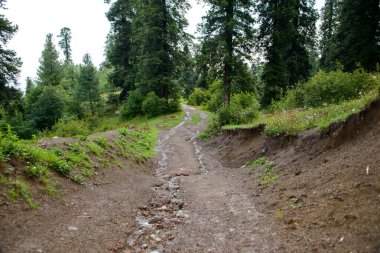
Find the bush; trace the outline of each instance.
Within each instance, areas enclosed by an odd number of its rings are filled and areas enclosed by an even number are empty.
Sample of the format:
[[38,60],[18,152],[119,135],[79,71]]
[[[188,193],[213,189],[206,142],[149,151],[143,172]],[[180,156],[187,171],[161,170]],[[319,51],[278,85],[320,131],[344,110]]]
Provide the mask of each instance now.
[[141,108],[143,100],[144,100],[142,94],[138,91],[137,90],[129,92],[129,96],[128,96],[127,100],[123,106],[120,114],[122,118],[126,119],[134,117],[140,114],[142,114],[142,108]]
[[196,106],[200,106],[205,104],[210,98],[210,96],[207,90],[200,88],[195,88],[194,92],[189,96],[188,101],[190,105]]
[[241,108],[235,104],[232,104],[232,102],[229,106],[225,105],[221,106],[218,110],[217,112],[218,118],[217,118],[220,125],[223,126],[229,124],[240,124],[242,121],[240,111],[241,113]]
[[288,91],[285,97],[280,101],[274,107],[287,109],[307,107],[312,108],[318,107],[330,104],[338,104],[344,101],[359,98],[365,93],[373,89],[377,86],[379,81],[370,73],[367,73],[362,70],[357,70],[352,73],[346,73],[339,70],[327,73],[323,71],[318,72],[311,80]]
[[76,120],[68,118],[62,118],[53,126],[51,131],[53,135],[55,135],[61,137],[70,137],[80,135],[86,136],[86,135],[90,134],[89,130],[88,129],[89,127],[87,123],[83,120]]
[[224,100],[223,89],[222,82],[218,80],[212,83],[209,88],[210,100],[207,102],[206,107],[207,110],[213,112],[217,112],[217,111],[221,105],[222,107]]
[[142,104],[142,112],[149,117],[149,118],[154,117],[163,113],[165,109],[165,99],[161,98],[160,98],[153,92],[149,92],[146,97]]

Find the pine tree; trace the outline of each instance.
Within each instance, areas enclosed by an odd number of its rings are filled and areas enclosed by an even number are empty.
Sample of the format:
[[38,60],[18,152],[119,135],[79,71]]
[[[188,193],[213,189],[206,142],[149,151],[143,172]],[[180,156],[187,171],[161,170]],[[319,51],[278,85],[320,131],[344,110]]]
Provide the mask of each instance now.
[[137,9],[137,13],[135,23],[136,40],[139,46],[136,51],[138,58],[136,65],[137,76],[135,81],[137,90],[143,97],[153,90],[159,98],[164,98],[168,103],[170,99],[177,100],[179,95],[179,88],[175,81],[178,76],[178,72],[181,48],[188,37],[184,30],[187,24],[184,14],[189,6],[186,0],[149,0],[147,1],[142,1]]
[[[11,85],[17,84],[17,78],[20,72],[20,68],[22,64],[21,59],[16,56],[16,52],[6,48],[7,44],[17,31],[18,29],[17,25],[12,24],[3,14],[0,14],[0,94],[2,94],[4,94],[5,90]],[[0,0],[0,10],[5,7],[5,0]],[[0,95],[0,104],[7,97]]]
[[49,33],[46,37],[44,48],[40,60],[40,65],[37,71],[38,78],[38,82],[44,85],[52,86],[56,86],[60,84],[62,79],[62,69],[59,60],[59,55],[52,41],[53,35]]
[[189,45],[185,45],[182,58],[181,65],[180,73],[179,82],[182,87],[184,92],[184,96],[187,97],[194,91],[194,87],[196,82],[195,65],[195,63],[192,55],[188,46]]
[[254,37],[254,30],[253,5],[253,1],[249,0],[229,0],[221,1],[207,0],[206,2],[209,6],[209,10],[204,18],[201,30],[203,35],[202,42],[202,50],[208,61],[207,65],[216,70],[219,76],[223,79],[224,103],[229,104],[233,84],[238,74],[239,64],[245,60],[249,59],[253,49]]
[[353,71],[357,66],[359,64],[367,70],[376,70],[376,64],[380,62],[380,0],[342,0],[339,17],[338,19],[339,23],[336,36],[337,46],[335,52],[335,57],[344,67],[346,71]]
[[132,38],[133,34],[132,27],[132,22],[135,16],[134,0],[117,0],[111,7],[107,14],[108,19],[111,23],[111,31],[108,36],[106,51],[107,62],[112,66],[113,71],[109,76],[109,80],[111,84],[122,89],[119,100],[124,101],[129,91],[134,89],[134,71],[131,58],[133,57],[132,46]]
[[321,11],[321,19],[320,34],[321,38],[319,47],[321,56],[320,59],[320,67],[323,69],[332,70],[335,64],[334,57],[333,52],[334,54],[334,50],[336,35],[336,31],[338,23],[337,21],[338,11],[338,0],[326,0],[324,5]]
[[259,14],[261,23],[259,38],[264,49],[267,62],[264,67],[263,75],[262,77],[265,84],[262,105],[269,105],[273,100],[277,100],[286,89],[302,80],[306,79],[310,76],[312,68],[310,57],[310,53],[314,47],[315,33],[315,25],[317,18],[317,13],[314,7],[315,0],[262,0],[259,6]]
[[31,91],[35,86],[32,79],[29,77],[27,77],[26,80],[26,87],[25,94],[27,97],[29,93],[30,94]]
[[81,66],[80,65],[79,83],[77,91],[77,96],[79,100],[84,102],[88,102],[90,107],[91,113],[93,116],[95,113],[95,107],[96,103],[100,101],[99,86],[99,81],[97,77],[97,71],[91,60],[90,54],[85,54],[83,58],[83,62]]
[[71,42],[72,37],[71,34],[71,29],[67,27],[61,28],[60,35],[57,36],[61,39],[60,40],[58,43],[65,57],[65,63],[67,64],[71,62],[72,62],[72,60],[71,55],[72,57]]

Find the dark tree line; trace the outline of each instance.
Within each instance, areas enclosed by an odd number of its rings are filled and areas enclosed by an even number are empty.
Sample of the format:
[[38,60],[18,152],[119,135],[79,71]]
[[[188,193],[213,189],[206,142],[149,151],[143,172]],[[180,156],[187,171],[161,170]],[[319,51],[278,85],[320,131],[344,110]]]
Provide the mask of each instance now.
[[[106,60],[99,72],[92,63],[90,56],[86,54],[80,67],[72,62],[71,30],[65,26],[60,32],[58,44],[64,56],[64,61],[59,60],[59,52],[55,47],[52,34],[47,35],[35,81],[28,78],[24,97],[17,85],[17,78],[20,72],[21,60],[7,45],[17,30],[17,25],[12,24],[4,15],[0,13],[0,125],[5,122],[14,126],[29,136],[39,130],[48,129],[60,119],[82,118],[87,114],[96,115],[99,110],[100,92],[99,82],[106,74],[113,87],[103,88],[103,92],[109,92],[110,102],[118,104],[111,98],[117,96],[123,104],[123,115],[129,117],[141,114],[155,115],[179,110],[180,97],[190,95],[195,87],[212,88],[220,97],[221,104],[229,105],[233,93],[248,92],[259,98],[263,107],[280,98],[290,88],[310,78],[318,68],[329,71],[342,67],[346,71],[352,71],[359,67],[369,71],[377,70],[380,57],[380,0],[326,0],[320,14],[321,22],[320,33],[315,32],[318,15],[314,0],[204,0],[209,9],[200,25],[198,43],[194,43],[193,37],[185,32],[187,25],[185,14],[189,7],[188,0],[109,0],[110,8],[106,15],[111,24],[106,47]],[[5,8],[6,0],[0,0],[0,11]],[[218,86],[216,80],[221,80],[222,85]]]

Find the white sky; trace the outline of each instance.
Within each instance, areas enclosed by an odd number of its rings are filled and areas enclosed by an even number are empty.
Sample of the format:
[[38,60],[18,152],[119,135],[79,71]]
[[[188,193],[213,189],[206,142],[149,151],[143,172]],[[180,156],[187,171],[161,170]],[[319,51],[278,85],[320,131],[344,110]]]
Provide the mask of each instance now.
[[[20,87],[24,89],[26,76],[35,77],[47,33],[53,33],[56,46],[59,39],[56,37],[59,33],[61,28],[68,27],[72,30],[72,47],[73,59],[76,64],[80,63],[84,54],[89,53],[92,57],[94,64],[99,65],[104,59],[104,50],[106,38],[111,26],[105,16],[105,14],[110,6],[102,0],[8,0],[6,4],[7,10],[0,11],[13,23],[18,25],[19,29],[15,36],[8,45],[9,48],[15,50],[18,56],[22,58],[23,64],[20,79]],[[201,17],[206,13],[203,4],[198,4],[198,0],[189,0],[192,8],[187,15],[189,22],[188,32],[194,34],[197,24],[201,21]],[[320,9],[325,0],[317,0],[317,8]]]

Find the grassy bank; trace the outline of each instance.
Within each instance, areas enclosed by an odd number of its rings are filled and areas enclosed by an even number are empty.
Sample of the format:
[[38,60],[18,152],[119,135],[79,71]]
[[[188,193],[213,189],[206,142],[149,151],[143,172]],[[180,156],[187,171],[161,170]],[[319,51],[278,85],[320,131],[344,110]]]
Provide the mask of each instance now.
[[[39,207],[33,202],[30,187],[37,188],[49,195],[56,195],[60,186],[58,178],[67,179],[80,184],[89,177],[93,176],[98,170],[111,166],[125,168],[120,162],[120,157],[131,160],[138,164],[143,163],[155,155],[155,148],[160,130],[171,128],[183,120],[184,112],[174,114],[148,119],[142,117],[123,122],[110,120],[107,124],[110,128],[114,127],[119,129],[113,132],[94,135],[79,135],[61,140],[57,138],[49,140],[36,139],[32,141],[20,140],[14,132],[10,129],[0,134],[0,192],[6,192],[7,201],[23,200],[32,208]],[[55,136],[59,131],[44,134]],[[88,134],[92,133],[89,129],[85,129]]]

